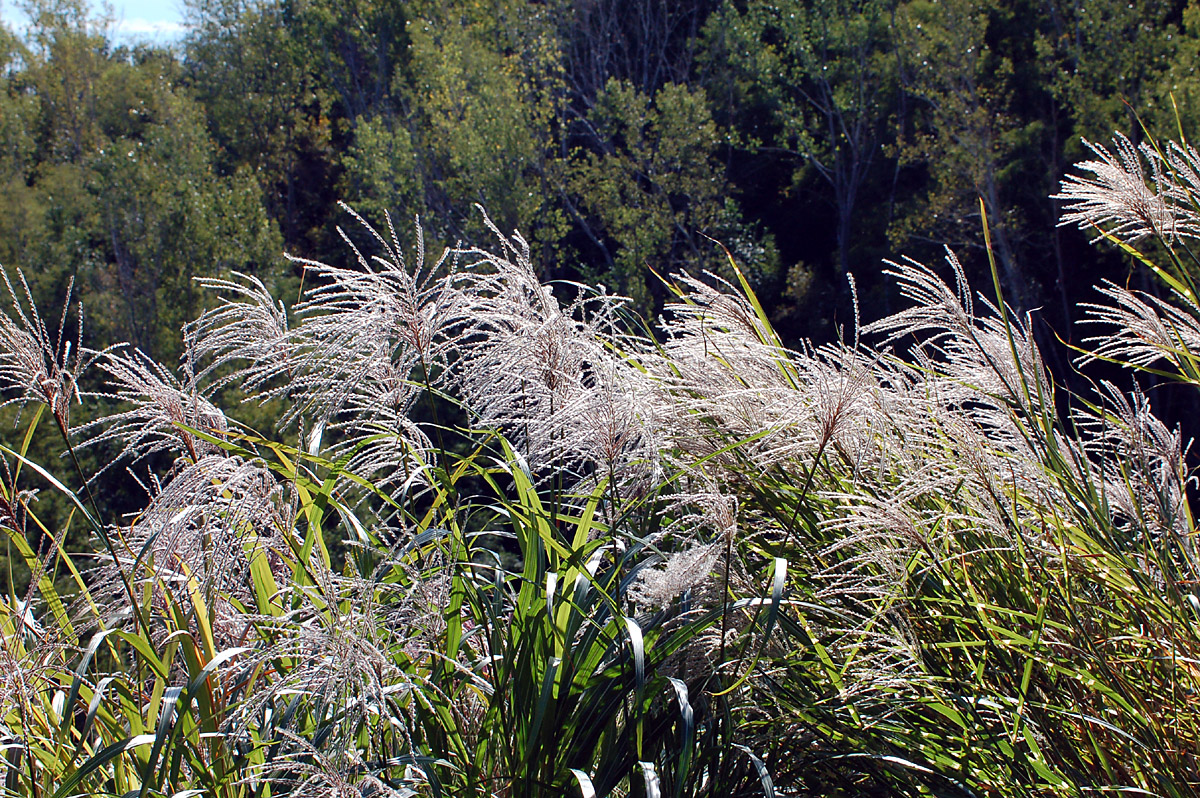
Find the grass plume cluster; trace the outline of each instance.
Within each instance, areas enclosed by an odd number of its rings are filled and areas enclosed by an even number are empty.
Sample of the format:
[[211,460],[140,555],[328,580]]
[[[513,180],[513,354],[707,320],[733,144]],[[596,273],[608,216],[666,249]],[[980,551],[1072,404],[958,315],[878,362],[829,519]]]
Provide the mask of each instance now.
[[[673,276],[675,297],[652,336],[640,333],[621,298],[584,286],[543,285],[521,237],[494,229],[494,246],[405,260],[394,233],[356,219],[349,266],[305,262],[307,294],[288,309],[250,276],[207,281],[216,305],[184,329],[186,360],[174,371],[121,346],[94,353],[50,334],[25,293],[8,286],[14,309],[0,318],[0,382],[5,400],[26,405],[17,445],[5,445],[0,528],[33,575],[25,592],[10,583],[0,602],[0,777],[5,795],[323,796],[760,795],[1081,795],[1110,790],[1183,797],[1200,788],[1200,597],[1191,472],[1179,433],[1156,419],[1143,393],[1106,382],[1088,396],[1061,397],[1024,317],[970,290],[952,253],[944,273],[906,260],[891,265],[910,306],[834,345],[784,347],[749,288],[708,274]],[[1200,385],[1200,310],[1185,259],[1200,223],[1189,147],[1135,148],[1123,139],[1063,186],[1067,223],[1084,224],[1146,261],[1173,292],[1167,300],[1106,284],[1089,320],[1104,331],[1086,355]],[[70,456],[81,446],[116,446],[148,498],[129,518],[102,519],[82,473],[64,481],[26,456],[47,409]],[[31,501],[37,489],[61,491],[97,544],[85,552],[65,549],[66,529],[43,528]],[[247,430],[222,405],[233,394],[277,413],[273,430]],[[71,399],[108,407],[107,416],[71,425]],[[1168,260],[1160,265],[1134,246],[1150,236]]]

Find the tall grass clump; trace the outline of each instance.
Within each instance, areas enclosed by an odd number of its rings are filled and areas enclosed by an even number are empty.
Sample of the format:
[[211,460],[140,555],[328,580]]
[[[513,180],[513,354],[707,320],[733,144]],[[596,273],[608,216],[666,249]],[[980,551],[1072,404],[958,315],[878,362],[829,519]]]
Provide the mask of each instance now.
[[[942,272],[903,259],[890,267],[910,306],[833,344],[785,347],[733,262],[733,284],[709,273],[671,277],[674,300],[649,336],[621,298],[587,286],[541,282],[521,236],[495,230],[493,245],[405,259],[389,220],[381,232],[354,215],[348,266],[299,261],[308,290],[288,308],[253,276],[204,281],[214,305],[183,330],[185,359],[173,370],[128,347],[85,349],[80,320],[66,313],[52,333],[24,288],[6,278],[12,309],[0,317],[0,391],[23,411],[4,448],[0,518],[9,553],[29,567],[27,587],[9,575],[0,604],[0,775],[5,795],[497,795],[1079,795],[1110,791],[1177,796],[1197,790],[1199,646],[1193,473],[1179,432],[1158,420],[1133,378],[1141,371],[1199,386],[1200,320],[1189,245],[1200,233],[1200,158],[1185,144],[1134,147],[1121,137],[1063,185],[1067,222],[1094,229],[1160,275],[1167,297],[1102,284],[1088,321],[1102,334],[1082,357],[1125,365],[1132,377],[1071,397],[1046,369],[1028,319],[1011,311],[997,288],[975,295],[952,253]],[[122,469],[146,499],[136,514],[108,518],[75,454],[91,446],[118,452],[102,484]],[[40,523],[36,491],[56,492],[73,510],[59,529]],[[41,434],[57,435],[66,456],[59,464],[33,462],[29,445]],[[251,403],[276,419],[269,429],[249,429],[231,401]],[[81,526],[93,539],[85,550],[67,544]]]

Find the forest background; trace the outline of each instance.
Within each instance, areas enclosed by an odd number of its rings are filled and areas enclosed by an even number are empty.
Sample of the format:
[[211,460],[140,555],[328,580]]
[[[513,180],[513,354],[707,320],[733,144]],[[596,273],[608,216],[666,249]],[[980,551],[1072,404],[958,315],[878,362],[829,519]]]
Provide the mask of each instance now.
[[[987,214],[1005,297],[1017,310],[1035,311],[1042,340],[1078,340],[1076,304],[1095,299],[1092,287],[1104,277],[1155,293],[1159,288],[1118,253],[1089,247],[1087,233],[1057,227],[1059,182],[1086,152],[1080,138],[1104,142],[1119,128],[1137,141],[1144,126],[1165,136],[1200,129],[1200,5],[1152,0],[841,0],[764,2],[619,0],[412,0],[187,0],[185,38],[171,44],[121,44],[108,20],[77,0],[35,0],[24,5],[28,30],[0,29],[0,264],[23,269],[39,307],[61,307],[70,285],[83,304],[88,347],[128,341],[162,363],[179,362],[179,327],[204,309],[194,278],[241,272],[257,276],[289,305],[298,296],[303,268],[280,253],[339,265],[351,256],[338,235],[341,199],[379,225],[388,210],[410,240],[417,215],[428,247],[487,241],[478,202],[502,230],[520,229],[543,278],[603,283],[653,319],[668,292],[655,273],[726,268],[720,241],[742,266],[784,340],[829,340],[898,309],[897,288],[884,275],[883,259],[901,254],[936,263],[947,244],[959,254],[975,286],[989,285],[981,210]],[[137,504],[114,471],[98,494],[113,511]],[[1186,416],[1166,393],[1154,400],[1166,418]],[[108,454],[98,447],[86,455],[104,463]],[[54,529],[54,507],[41,508]]]

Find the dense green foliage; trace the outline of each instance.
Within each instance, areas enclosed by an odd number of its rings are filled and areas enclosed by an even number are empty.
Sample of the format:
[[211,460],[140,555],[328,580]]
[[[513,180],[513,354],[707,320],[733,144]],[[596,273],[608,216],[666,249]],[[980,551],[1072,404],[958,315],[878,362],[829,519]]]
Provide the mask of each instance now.
[[25,266],[40,300],[58,301],[73,274],[94,310],[96,342],[126,340],[170,360],[178,325],[198,308],[190,277],[233,269],[259,274],[294,296],[296,273],[281,274],[280,250],[327,261],[342,257],[329,208],[345,198],[370,217],[422,215],[434,241],[478,241],[482,232],[470,207],[480,202],[502,228],[521,228],[543,275],[601,281],[655,313],[667,293],[649,271],[722,266],[710,236],[734,251],[784,335],[830,336],[852,316],[844,272],[856,274],[868,319],[893,306],[896,289],[881,278],[880,258],[896,251],[934,259],[942,242],[953,244],[973,277],[984,277],[977,197],[983,197],[1008,295],[1067,335],[1083,271],[1121,277],[1121,262],[1087,250],[1082,235],[1057,230],[1053,190],[1086,138],[1104,140],[1114,129],[1139,130],[1132,107],[1160,130],[1174,130],[1173,94],[1185,125],[1200,117],[1196,13],[1178,3],[848,0],[844,2],[525,2],[261,0],[190,0],[188,35],[172,47],[116,45],[75,0],[35,0],[30,30],[3,36],[0,262]]

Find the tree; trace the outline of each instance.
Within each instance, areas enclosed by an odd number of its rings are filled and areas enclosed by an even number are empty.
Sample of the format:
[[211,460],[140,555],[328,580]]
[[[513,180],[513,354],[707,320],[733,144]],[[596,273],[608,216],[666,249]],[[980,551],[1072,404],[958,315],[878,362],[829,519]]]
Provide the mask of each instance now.
[[207,137],[199,110],[187,99],[169,93],[160,99],[159,118],[140,138],[115,138],[91,164],[88,188],[97,198],[99,231],[105,240],[109,268],[127,308],[132,343],[160,357],[174,355],[181,326],[203,308],[193,277],[227,275],[231,270],[264,274],[277,270],[281,247],[277,231],[263,210],[261,192],[251,173],[244,168],[222,178],[212,168],[213,147]]
[[757,286],[774,277],[778,262],[772,241],[742,221],[739,207],[729,196],[729,187],[718,155],[723,139],[701,91],[669,83],[650,98],[626,82],[611,80],[588,118],[606,146],[598,151],[578,148],[569,169],[567,184],[572,204],[604,259],[608,273],[594,270],[588,279],[613,280],[643,310],[654,307],[647,266],[664,275],[685,267],[706,267],[722,271],[722,256],[709,237],[728,246]]
[[1038,77],[1074,123],[1067,143],[1071,160],[1084,155],[1078,138],[1106,139],[1116,130],[1126,130],[1136,137],[1140,135],[1140,119],[1175,127],[1168,100],[1157,94],[1164,75],[1180,45],[1179,3],[1172,0],[1142,0],[1136,4],[1123,0],[1089,0],[1085,3],[1072,0],[1043,0],[1047,24],[1037,39],[1039,62],[1046,67]]
[[281,0],[188,0],[187,11],[192,30],[185,42],[186,84],[205,113],[206,122],[218,147],[218,168],[229,175],[244,167],[259,180],[270,216],[278,223],[289,246],[311,255],[323,241],[325,222],[335,199],[332,189],[336,176],[335,132],[331,115],[335,96],[313,55],[317,43],[298,37],[295,4]]
[[844,0],[816,3],[805,0],[792,0],[782,3],[750,2],[743,13],[729,1],[709,23],[709,33],[726,51],[726,57],[745,83],[744,91],[747,99],[768,109],[772,125],[761,144],[792,161],[798,178],[810,168],[831,188],[837,216],[837,264],[842,273],[849,272],[855,215],[861,190],[868,179],[887,135],[896,78],[888,28],[891,0]]
[[667,83],[690,84],[695,60],[701,49],[700,32],[716,3],[711,0],[678,0],[668,3],[655,0],[577,0],[561,3],[560,22],[565,77],[578,110],[586,111],[602,93],[610,80],[625,81],[644,94],[651,95]]
[[[996,48],[989,33],[996,9],[975,0],[912,0],[897,9],[896,32],[905,90],[917,101],[915,131],[900,143],[902,158],[921,161],[928,173],[927,188],[921,202],[896,227],[897,239],[921,230],[934,235],[947,235],[958,241],[979,242],[984,221],[990,228],[994,252],[1009,301],[1027,309],[1029,297],[1036,295],[1019,261],[1013,235],[1020,222],[1007,196],[1007,179],[1017,174],[1022,152],[1038,134],[1039,122],[1014,112],[1011,106],[1014,63],[1010,54]],[[979,217],[979,202],[987,218]]]
[[548,185],[547,161],[552,157],[560,131],[558,120],[562,95],[558,43],[552,19],[545,9],[517,2],[504,2],[484,7],[436,1],[412,6],[408,30],[412,50],[407,72],[393,87],[408,112],[404,122],[418,149],[428,208],[443,219],[457,218],[460,232],[470,231],[470,204],[481,203],[502,229],[521,228],[534,243],[553,247],[562,231],[552,209],[556,198]]
[[75,3],[36,3],[30,36],[18,62],[10,62],[0,112],[6,141],[0,171],[14,189],[0,198],[0,217],[7,233],[0,242],[1,262],[18,265],[30,276],[38,301],[47,306],[60,302],[73,278],[86,307],[92,346],[127,339],[153,356],[169,360],[177,356],[178,327],[201,308],[191,277],[226,273],[230,269],[268,274],[275,269],[281,243],[262,207],[262,198],[252,175],[244,169],[222,176],[213,167],[215,152],[199,108],[178,86],[181,70],[171,53],[153,49],[112,49],[102,29]]

